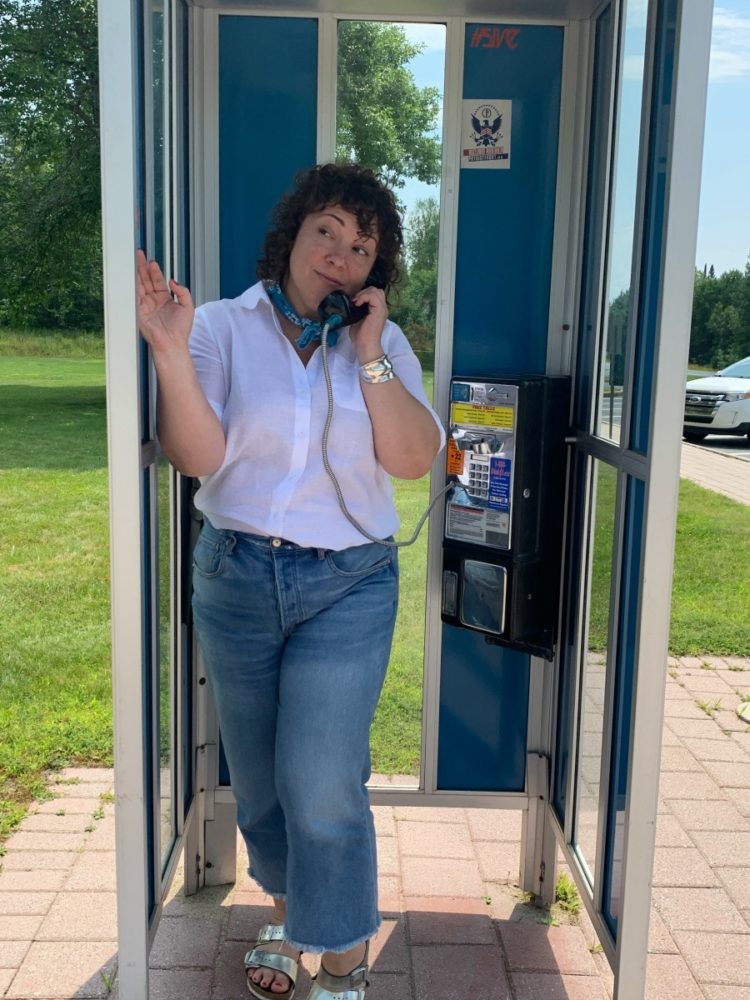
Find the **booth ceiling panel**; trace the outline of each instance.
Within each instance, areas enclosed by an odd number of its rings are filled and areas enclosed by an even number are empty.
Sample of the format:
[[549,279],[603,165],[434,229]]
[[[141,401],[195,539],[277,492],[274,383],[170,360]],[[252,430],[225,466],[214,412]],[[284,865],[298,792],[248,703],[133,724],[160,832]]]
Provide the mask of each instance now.
[[500,3],[489,0],[435,0],[424,2],[417,0],[382,0],[376,5],[368,0],[304,0],[288,6],[250,0],[193,0],[192,6],[225,10],[243,10],[276,15],[287,13],[301,14],[318,13],[367,18],[390,18],[394,20],[407,20],[411,18],[438,20],[449,17],[468,17],[474,19],[520,19],[528,21],[554,21],[589,18],[599,5],[601,0],[510,0]]

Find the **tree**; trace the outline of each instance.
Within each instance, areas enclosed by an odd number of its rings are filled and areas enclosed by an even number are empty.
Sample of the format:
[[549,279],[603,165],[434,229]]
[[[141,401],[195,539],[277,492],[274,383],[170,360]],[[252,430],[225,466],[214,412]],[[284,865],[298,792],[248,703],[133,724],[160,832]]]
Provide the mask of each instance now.
[[436,269],[437,265],[439,226],[439,207],[437,199],[431,197],[426,199],[418,199],[407,223],[406,252],[410,269],[429,271]]
[[714,277],[710,277],[704,268],[704,272],[696,271],[694,287],[689,357],[695,364],[706,365],[711,364],[712,352],[712,336],[707,323],[718,300],[720,289]]
[[707,325],[708,331],[711,337],[712,347],[711,366],[717,369],[724,367],[737,359],[735,343],[740,327],[740,318],[738,310],[732,305],[726,305],[719,303],[712,312]]
[[744,276],[740,292],[737,298],[736,306],[739,314],[739,330],[736,339],[737,358],[750,356],[750,255],[745,267]]
[[0,258],[0,322],[22,325],[101,326],[102,302],[101,277],[96,0],[0,0],[0,239],[4,250]]
[[406,253],[407,275],[396,306],[393,311],[393,318],[404,330],[413,348],[421,354],[424,362],[431,364],[434,359],[435,330],[437,303],[437,267],[439,224],[439,207],[436,198],[418,199],[415,206],[407,221]]
[[[0,241],[0,324],[101,327],[102,308],[96,0],[0,0]],[[408,42],[402,28],[392,25],[347,21],[340,29],[338,154],[370,165],[393,187],[400,187],[407,176],[433,183],[439,175],[440,143],[436,135],[439,101],[437,88],[418,88],[406,64],[421,48]]]
[[627,334],[630,317],[631,300],[630,289],[626,288],[619,293],[609,303],[607,327],[607,340],[606,349],[609,366],[609,386],[622,386],[624,381],[624,366]]
[[[440,95],[436,87],[417,87],[408,64],[421,50],[421,46],[409,43],[403,28],[396,25],[359,21],[341,23],[339,30],[337,132],[337,156],[341,159],[352,159],[373,169],[392,188],[399,189],[410,176],[431,184],[439,180],[441,148],[438,134]],[[431,366],[434,356],[437,281],[437,257],[439,210],[436,199],[419,200],[406,225],[406,252],[399,296],[392,309],[392,317],[404,330],[413,348],[421,354],[424,362]]]
[[403,29],[396,25],[362,21],[343,21],[339,29],[337,132],[337,156],[341,159],[354,159],[376,171],[390,187],[402,187],[406,177],[414,177],[427,183],[436,183],[440,172],[440,143],[437,136],[439,104],[439,91],[433,87],[417,87],[407,63],[421,51],[421,46],[409,43]]
[[743,274],[740,270],[730,270],[717,277],[712,274],[713,267],[706,272],[696,271],[691,328],[690,358],[693,362],[713,367],[719,367],[750,353],[750,261]]

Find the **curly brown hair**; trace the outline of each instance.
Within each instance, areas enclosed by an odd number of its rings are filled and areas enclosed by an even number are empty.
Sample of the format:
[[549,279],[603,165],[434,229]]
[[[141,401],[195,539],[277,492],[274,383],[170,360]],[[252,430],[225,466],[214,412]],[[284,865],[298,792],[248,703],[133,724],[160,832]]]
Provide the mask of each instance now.
[[271,228],[265,238],[262,255],[257,264],[258,278],[281,282],[287,271],[290,255],[299,229],[306,215],[336,204],[356,216],[360,230],[368,233],[377,228],[377,256],[367,282],[387,290],[400,279],[399,259],[403,248],[403,234],[400,216],[393,194],[371,170],[354,163],[326,163],[297,173],[294,190],[284,195],[274,210]]

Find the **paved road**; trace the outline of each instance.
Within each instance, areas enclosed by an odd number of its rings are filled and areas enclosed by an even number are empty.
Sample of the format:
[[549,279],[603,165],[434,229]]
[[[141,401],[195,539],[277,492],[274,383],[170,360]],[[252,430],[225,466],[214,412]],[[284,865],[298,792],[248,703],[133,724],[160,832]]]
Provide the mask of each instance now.
[[708,436],[698,447],[705,450],[708,454],[720,454],[727,455],[746,462],[750,462],[750,443],[746,437],[734,437]]

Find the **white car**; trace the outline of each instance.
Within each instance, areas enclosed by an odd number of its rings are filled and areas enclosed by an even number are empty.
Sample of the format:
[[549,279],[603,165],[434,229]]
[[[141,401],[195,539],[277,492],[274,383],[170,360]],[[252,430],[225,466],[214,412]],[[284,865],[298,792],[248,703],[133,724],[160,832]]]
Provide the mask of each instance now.
[[688,441],[701,441],[709,434],[742,436],[746,435],[750,444],[750,356],[723,369],[713,376],[696,379],[687,383],[684,415],[683,436]]

